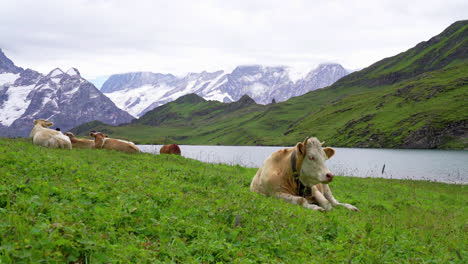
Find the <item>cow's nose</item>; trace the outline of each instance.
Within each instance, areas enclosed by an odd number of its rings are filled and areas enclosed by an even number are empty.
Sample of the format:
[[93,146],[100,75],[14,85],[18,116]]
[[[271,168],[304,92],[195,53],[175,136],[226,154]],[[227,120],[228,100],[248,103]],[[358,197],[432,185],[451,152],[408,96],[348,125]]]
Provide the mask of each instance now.
[[327,179],[330,183],[333,179],[333,174],[329,172],[329,173],[326,174]]

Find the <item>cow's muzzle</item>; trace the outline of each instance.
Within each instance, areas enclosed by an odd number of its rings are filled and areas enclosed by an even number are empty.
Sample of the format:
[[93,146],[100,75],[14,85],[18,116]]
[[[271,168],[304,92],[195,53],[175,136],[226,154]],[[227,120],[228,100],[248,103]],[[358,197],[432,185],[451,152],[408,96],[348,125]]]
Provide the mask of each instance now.
[[326,174],[327,182],[328,183],[332,181],[333,179],[333,174],[330,172]]

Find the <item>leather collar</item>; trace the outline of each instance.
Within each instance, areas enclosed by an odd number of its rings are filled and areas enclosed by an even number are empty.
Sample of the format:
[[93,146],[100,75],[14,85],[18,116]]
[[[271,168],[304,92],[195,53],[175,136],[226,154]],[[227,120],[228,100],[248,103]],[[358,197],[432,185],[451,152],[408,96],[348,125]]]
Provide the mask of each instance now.
[[297,190],[298,196],[304,197],[312,195],[311,194],[311,188],[309,188],[302,183],[299,178],[300,174],[301,173],[297,171],[296,164],[296,150],[293,150],[292,154],[291,155],[291,164],[293,173],[293,177],[295,181],[297,186]]

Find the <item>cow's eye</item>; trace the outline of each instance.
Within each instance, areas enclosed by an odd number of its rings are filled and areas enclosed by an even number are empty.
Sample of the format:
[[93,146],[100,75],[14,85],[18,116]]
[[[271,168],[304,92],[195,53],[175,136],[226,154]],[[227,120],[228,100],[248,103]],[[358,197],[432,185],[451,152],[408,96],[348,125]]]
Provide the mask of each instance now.
[[314,161],[315,159],[315,157],[313,156],[308,158],[310,159],[308,160]]

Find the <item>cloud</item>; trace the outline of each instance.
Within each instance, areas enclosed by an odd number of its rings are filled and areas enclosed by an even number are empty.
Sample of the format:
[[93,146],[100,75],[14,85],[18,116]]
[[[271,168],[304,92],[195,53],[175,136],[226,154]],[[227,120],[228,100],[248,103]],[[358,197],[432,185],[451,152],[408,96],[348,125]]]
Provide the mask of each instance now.
[[338,62],[349,68],[361,68],[381,59],[403,51],[439,33],[453,22],[463,19],[468,12],[468,1],[336,1],[332,0],[322,1],[295,0],[285,1],[249,0],[241,1],[215,1],[207,0],[187,1],[125,1],[93,0],[61,1],[57,0],[37,1],[16,0],[0,4],[0,46],[16,64],[46,72],[58,66],[63,68],[78,67],[83,75],[91,78],[121,72],[144,71],[180,73],[207,70],[227,69],[243,64],[289,65],[294,66],[315,65],[324,61]]

